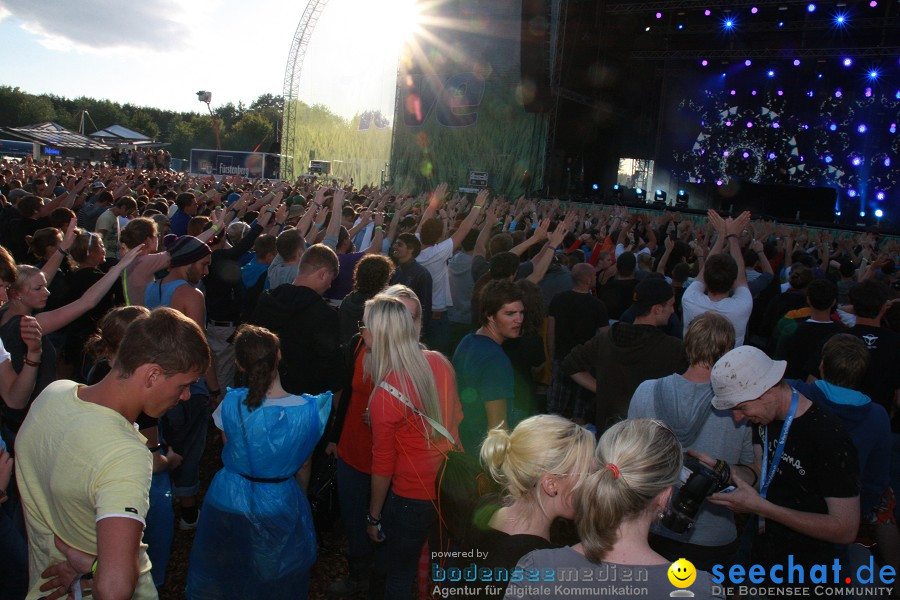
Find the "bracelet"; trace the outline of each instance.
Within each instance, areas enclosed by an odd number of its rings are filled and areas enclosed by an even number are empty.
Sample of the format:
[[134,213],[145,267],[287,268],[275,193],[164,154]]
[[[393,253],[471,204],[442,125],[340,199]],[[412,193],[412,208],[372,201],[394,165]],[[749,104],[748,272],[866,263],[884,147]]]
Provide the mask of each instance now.
[[275,224],[279,227],[284,227],[285,223],[278,223],[277,220]]
[[366,517],[366,521],[369,526],[376,526],[381,525],[382,521],[381,519],[377,519],[374,517],[369,513],[367,513]]
[[57,246],[56,250],[60,253],[65,257],[69,257],[70,253],[62,248],[61,246]]
[[95,558],[92,564],[90,571],[80,576],[80,579],[85,580],[92,580],[97,570],[98,564],[98,558]]
[[383,226],[379,225],[376,225],[374,228],[375,231],[379,230],[383,230]]
[[24,359],[24,361],[25,365],[33,367],[39,367],[41,363],[40,361],[35,361],[29,360],[26,355]]
[[154,446],[148,446],[148,450],[152,453],[159,452],[162,448],[163,447],[161,443],[159,443]]
[[473,205],[473,210],[477,208],[478,209],[484,208],[481,206],[483,205]]
[[270,206],[267,210],[270,214],[274,214],[275,213],[275,209],[271,207]]
[[211,228],[214,232],[218,232],[220,228],[219,227],[218,225],[212,223]]

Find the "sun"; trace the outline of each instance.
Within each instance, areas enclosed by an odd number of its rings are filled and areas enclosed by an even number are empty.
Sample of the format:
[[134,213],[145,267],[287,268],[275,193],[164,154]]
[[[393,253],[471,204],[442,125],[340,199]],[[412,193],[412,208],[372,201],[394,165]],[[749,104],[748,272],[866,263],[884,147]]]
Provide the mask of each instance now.
[[423,23],[423,15],[419,0],[384,0],[373,4],[378,7],[372,27],[376,29],[386,38],[401,44],[415,35],[420,29]]

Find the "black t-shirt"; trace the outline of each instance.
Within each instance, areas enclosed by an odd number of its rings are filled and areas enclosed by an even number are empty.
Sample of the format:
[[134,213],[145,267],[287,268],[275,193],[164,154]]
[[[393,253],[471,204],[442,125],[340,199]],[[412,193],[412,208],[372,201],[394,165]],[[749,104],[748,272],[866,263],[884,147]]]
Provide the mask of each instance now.
[[819,379],[819,362],[821,355],[821,349],[825,341],[832,336],[845,330],[842,324],[834,322],[827,323],[805,320],[797,320],[796,329],[791,334],[783,334],[778,340],[775,358],[781,360],[786,360],[788,364],[785,373],[785,377],[791,379],[805,379],[810,374]]
[[555,346],[553,359],[558,360],[564,359],[573,347],[584,343],[591,339],[599,328],[607,326],[609,318],[605,304],[587,293],[581,293],[570,290],[555,295],[551,301],[548,310],[548,315],[554,318]]
[[[793,421],[778,468],[768,490],[767,499],[776,505],[804,512],[827,514],[826,498],[849,498],[859,495],[859,466],[855,446],[839,421],[816,404],[812,404],[805,413]],[[793,555],[794,564],[829,564],[835,557],[835,545],[797,532],[775,521],[766,520],[764,533],[756,535],[752,549],[752,561],[768,568],[775,564],[787,565],[787,555]],[[775,421],[766,426],[760,425],[753,428],[754,444],[762,445],[762,429],[768,426],[768,447],[766,451],[770,462],[777,446],[783,422]]]
[[612,279],[600,288],[598,292],[598,297],[604,304],[608,311],[609,318],[619,320],[622,314],[633,302],[633,298],[634,290],[637,284],[637,280],[633,279],[626,280]]

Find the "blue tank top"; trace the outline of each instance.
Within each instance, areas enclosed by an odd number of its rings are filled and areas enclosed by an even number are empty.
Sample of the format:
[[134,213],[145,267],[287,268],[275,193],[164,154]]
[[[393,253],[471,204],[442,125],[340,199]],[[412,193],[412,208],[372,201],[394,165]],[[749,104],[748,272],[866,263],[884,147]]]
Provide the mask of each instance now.
[[[159,280],[151,282],[145,289],[144,306],[149,310],[159,307],[170,307],[172,297],[177,289],[183,285],[191,285],[185,280],[174,280],[169,282],[163,283]],[[190,389],[191,395],[209,395],[209,391],[204,377],[201,377],[195,384],[191,384]],[[204,309],[204,320],[205,318],[205,307]]]

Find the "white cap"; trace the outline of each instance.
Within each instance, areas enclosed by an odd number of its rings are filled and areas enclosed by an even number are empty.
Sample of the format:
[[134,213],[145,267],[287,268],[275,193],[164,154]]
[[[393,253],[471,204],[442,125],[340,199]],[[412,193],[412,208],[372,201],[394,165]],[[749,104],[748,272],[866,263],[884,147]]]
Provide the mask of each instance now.
[[727,353],[718,360],[711,371],[711,382],[714,393],[712,404],[715,409],[729,410],[743,402],[757,399],[781,381],[786,369],[787,361],[773,361],[763,351],[751,346],[741,346]]

